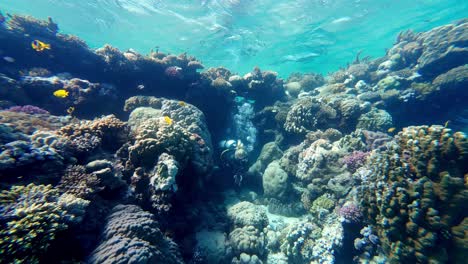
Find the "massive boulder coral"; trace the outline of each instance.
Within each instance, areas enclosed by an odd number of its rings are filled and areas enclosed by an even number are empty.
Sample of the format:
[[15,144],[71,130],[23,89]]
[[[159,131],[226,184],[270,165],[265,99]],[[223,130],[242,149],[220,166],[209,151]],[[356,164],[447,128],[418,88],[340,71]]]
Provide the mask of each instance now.
[[[230,232],[228,242],[230,253],[233,263],[261,263],[260,260],[264,258],[266,253],[266,228],[268,224],[268,219],[265,209],[246,201],[235,204],[228,209],[228,215],[233,225],[233,230]],[[243,260],[247,260],[247,262],[243,262]]]
[[337,250],[342,246],[343,240],[343,228],[340,222],[335,220],[331,220],[326,224],[324,226],[318,225],[309,220],[306,219],[290,225],[281,231],[280,242],[281,240],[281,250],[287,257],[290,263],[334,263],[336,250]]
[[307,96],[301,98],[293,105],[288,113],[284,127],[286,131],[299,134],[304,133],[322,128],[326,128],[330,127],[330,123],[336,118],[337,114],[336,110],[331,107],[327,104],[315,98]]
[[93,251],[88,259],[89,263],[117,263],[121,264],[126,263],[166,263],[170,264],[183,263],[181,256],[175,243],[164,235],[160,230],[157,223],[154,219],[153,215],[134,205],[118,205],[113,208],[111,213],[108,217],[102,235],[102,239],[97,248]]
[[58,191],[50,185],[38,185],[30,184],[26,186],[12,186],[9,190],[5,190],[0,193],[0,205],[2,209],[0,212],[0,252],[2,256],[2,262],[8,263],[17,262],[37,263],[46,252],[49,247],[54,240],[58,232],[67,229],[68,225],[78,223],[81,221],[89,201],[78,198],[70,194],[59,195]]
[[270,142],[265,144],[262,148],[261,152],[254,164],[249,168],[248,172],[253,175],[259,177],[261,176],[268,165],[269,164],[273,161],[282,157],[283,153],[276,142]]
[[439,262],[462,262],[468,247],[466,233],[458,232],[468,217],[467,210],[468,194],[466,180],[468,173],[468,141],[465,134],[458,132],[454,133],[449,129],[439,126],[406,127],[398,134],[396,143],[388,150],[382,153],[377,152],[371,156],[370,169],[374,172],[369,179],[365,181],[362,192],[363,204],[369,221],[374,224],[382,244],[383,249],[391,262],[418,262],[422,263]]
[[[152,97],[144,97],[140,96],[127,99],[125,110],[132,110],[128,122],[135,140],[125,147],[124,156],[126,174],[131,178],[132,188],[136,194],[138,200],[144,204],[148,204],[159,213],[168,212],[171,207],[171,200],[180,188],[185,188],[189,191],[195,191],[196,187],[201,186],[208,180],[213,164],[211,137],[206,124],[204,115],[199,109],[185,102]],[[183,173],[188,167],[191,171],[190,175]],[[183,179],[179,177],[188,177]]]
[[267,167],[263,175],[262,179],[264,194],[266,197],[270,197],[278,199],[284,199],[287,191],[289,187],[288,180],[288,175],[280,166],[279,161],[272,161]]
[[[184,163],[187,156],[198,173],[207,173],[211,170],[213,163],[212,157],[213,149],[211,141],[211,137],[206,123],[204,114],[197,108],[185,102],[152,97],[132,97],[127,100],[125,109],[130,110],[134,109],[130,115],[129,123],[132,124],[132,129],[137,138],[135,145],[141,142],[151,140],[156,140],[155,144],[164,146],[160,150],[169,147],[174,149],[174,152],[168,154],[175,155],[179,162]],[[150,108],[143,109],[135,109],[136,106],[144,106],[146,103]],[[157,156],[162,152],[154,154],[156,155],[152,162],[156,161]],[[139,155],[138,159],[145,159],[144,155]],[[154,118],[150,121],[146,119]]]

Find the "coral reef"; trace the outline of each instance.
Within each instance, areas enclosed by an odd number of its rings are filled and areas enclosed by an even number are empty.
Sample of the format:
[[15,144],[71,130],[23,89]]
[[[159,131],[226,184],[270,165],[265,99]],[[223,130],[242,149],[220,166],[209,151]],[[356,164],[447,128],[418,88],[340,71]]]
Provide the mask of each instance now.
[[263,185],[264,195],[267,197],[271,197],[279,199],[283,199],[287,191],[288,187],[288,175],[280,166],[278,161],[272,161],[267,167],[263,175]]
[[291,108],[291,109],[288,113],[284,127],[286,131],[294,133],[304,133],[325,127],[325,128],[329,127],[329,123],[336,118],[336,110],[331,107],[325,103],[311,97],[303,97],[298,100]]
[[[39,20],[28,16],[0,15],[0,47],[4,63],[0,65],[0,262],[15,263],[288,263],[464,263],[467,251],[468,199],[468,143],[466,135],[451,129],[467,129],[468,23],[466,19],[424,32],[403,31],[383,57],[371,59],[358,53],[354,62],[325,77],[317,73],[291,74],[285,82],[277,73],[256,67],[243,76],[222,67],[204,69],[203,63],[184,53],[179,55],[167,54],[155,49],[145,56],[131,49],[123,51],[109,45],[93,50],[77,37],[61,33],[53,19]],[[237,145],[231,156],[211,143],[233,138]],[[52,47],[39,52],[31,46],[31,40],[41,40]],[[445,124],[428,126],[420,124]]]
[[268,224],[268,218],[264,209],[249,202],[244,201],[231,206],[228,210],[228,216],[233,225],[233,230],[230,232],[228,240],[229,248],[233,259],[233,263],[244,263],[242,259],[248,259],[254,263],[259,263],[257,260],[263,259],[266,253],[266,227]]
[[20,262],[37,263],[42,255],[48,248],[55,238],[58,232],[66,229],[69,224],[77,223],[81,221],[85,209],[89,202],[69,194],[65,194],[60,196],[58,192],[49,185],[38,185],[30,184],[26,186],[14,186],[0,193],[0,203],[1,207],[0,216],[0,223],[2,227],[0,233],[0,252],[2,255],[2,262]]
[[73,151],[78,154],[88,153],[94,151],[98,148],[113,150],[117,149],[124,143],[125,143],[128,137],[128,130],[126,124],[118,119],[113,115],[102,117],[89,121],[82,121],[70,124],[59,129],[57,133],[68,140]]
[[455,262],[460,261],[467,244],[457,236],[467,237],[459,233],[453,233],[467,216],[465,206],[468,199],[466,185],[468,143],[464,134],[459,132],[452,134],[451,130],[440,126],[405,127],[397,136],[397,141],[392,148],[381,154],[377,153],[371,156],[370,165],[375,174],[363,185],[365,191],[361,192],[363,200],[363,206],[369,221],[375,225],[384,251],[388,257],[389,261],[398,262]]

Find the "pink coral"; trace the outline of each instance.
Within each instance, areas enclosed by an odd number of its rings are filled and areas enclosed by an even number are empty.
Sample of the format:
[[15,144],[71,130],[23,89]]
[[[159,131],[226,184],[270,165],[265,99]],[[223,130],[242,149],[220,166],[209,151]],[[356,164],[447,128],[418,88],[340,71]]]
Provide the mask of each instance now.
[[347,203],[340,208],[339,213],[344,219],[345,223],[359,223],[362,219],[363,215],[360,207],[357,205],[353,203]]
[[49,112],[48,111],[38,107],[31,105],[26,105],[22,106],[15,106],[11,107],[6,111],[15,112],[20,112],[30,114],[49,114]]
[[347,165],[347,167],[351,172],[355,172],[359,167],[363,166],[366,161],[369,154],[369,152],[355,151],[349,155],[345,156],[343,159],[343,163]]
[[165,75],[171,78],[176,79],[182,79],[183,75],[182,72],[182,68],[175,66],[169,66],[171,67],[167,67],[165,71]]

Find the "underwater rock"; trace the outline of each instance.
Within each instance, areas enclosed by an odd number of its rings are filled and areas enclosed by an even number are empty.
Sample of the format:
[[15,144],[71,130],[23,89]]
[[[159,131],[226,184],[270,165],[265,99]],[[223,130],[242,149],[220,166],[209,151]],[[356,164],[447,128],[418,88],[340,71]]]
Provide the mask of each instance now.
[[[197,108],[185,102],[165,99],[157,99],[153,97],[132,97],[127,100],[126,109],[133,109],[129,120],[137,140],[129,155],[134,156],[133,160],[139,159],[148,160],[148,164],[154,164],[158,156],[164,148],[170,147],[172,151],[167,153],[175,156],[178,162],[184,165],[188,158],[199,174],[208,174],[212,168],[213,164],[211,136],[207,127],[204,114]],[[149,107],[134,109],[136,105],[144,107],[147,102]],[[138,154],[142,147],[146,148],[148,152],[142,152]],[[145,158],[144,155],[150,155]],[[130,104],[135,105],[130,107]]]
[[168,238],[159,230],[158,223],[153,219],[153,215],[134,205],[116,205],[108,217],[102,235],[102,239],[99,245],[90,255],[88,261],[90,263],[166,263],[170,264],[175,263],[184,263],[180,255],[177,244]]

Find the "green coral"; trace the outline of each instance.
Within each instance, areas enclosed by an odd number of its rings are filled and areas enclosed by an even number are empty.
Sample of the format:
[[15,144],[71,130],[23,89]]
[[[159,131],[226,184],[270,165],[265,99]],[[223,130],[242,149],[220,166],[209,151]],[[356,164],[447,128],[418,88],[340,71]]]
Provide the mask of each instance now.
[[320,215],[324,213],[327,214],[335,207],[335,200],[334,200],[332,195],[328,194],[323,194],[323,195],[314,200],[310,209],[311,213],[318,215]]
[[60,196],[57,190],[53,189],[51,185],[38,185],[30,184],[26,186],[14,186],[9,190],[2,191],[0,194],[0,223],[1,227],[0,234],[0,253],[2,257],[2,261],[9,262],[20,262],[33,263],[38,262],[41,255],[45,253],[58,232],[66,229],[68,223],[79,221],[79,215],[84,213],[83,209],[87,206],[88,202],[70,195]]

